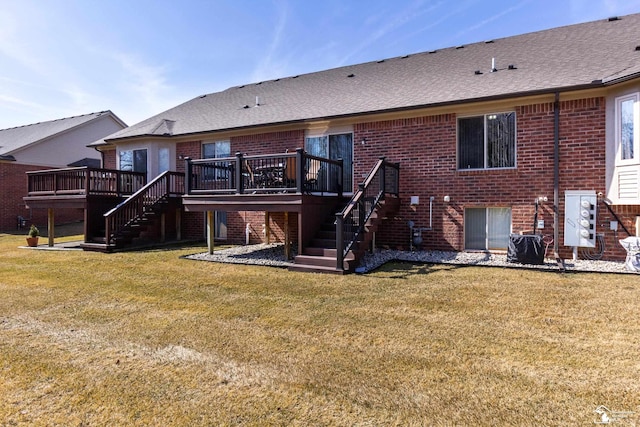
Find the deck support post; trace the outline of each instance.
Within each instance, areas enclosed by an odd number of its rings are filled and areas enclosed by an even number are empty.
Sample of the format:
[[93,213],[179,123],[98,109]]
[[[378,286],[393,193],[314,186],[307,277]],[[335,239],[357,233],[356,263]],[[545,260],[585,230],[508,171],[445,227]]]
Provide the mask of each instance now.
[[48,244],[49,248],[54,246],[54,237],[55,233],[54,226],[54,209],[49,207],[48,212]]
[[269,222],[270,218],[270,215],[268,211],[265,211],[265,220],[264,218],[265,224],[265,236],[266,244],[269,244],[270,242],[270,226]]
[[166,240],[166,215],[164,212],[161,214],[160,221],[160,226],[161,230],[160,231],[161,237],[161,241],[163,244]]
[[343,228],[344,220],[341,212],[335,214],[336,218],[336,270],[340,271],[344,270],[344,239]]
[[181,212],[182,212],[181,208],[177,208],[176,211],[176,225],[175,223],[176,229],[176,238],[178,241],[182,240],[181,223]]
[[207,234],[208,252],[211,256],[214,252],[214,248],[215,224],[215,218],[214,211],[207,211]]
[[285,244],[284,248],[285,252],[285,259],[287,262],[290,258],[291,251],[290,244],[289,220],[289,212],[284,212],[284,224]]

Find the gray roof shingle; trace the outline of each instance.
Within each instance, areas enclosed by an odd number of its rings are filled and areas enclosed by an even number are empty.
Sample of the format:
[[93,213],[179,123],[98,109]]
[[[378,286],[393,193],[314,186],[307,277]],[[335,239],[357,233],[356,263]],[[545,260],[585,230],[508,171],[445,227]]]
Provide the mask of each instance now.
[[[562,27],[521,35],[405,56],[235,87],[196,98],[109,136],[106,141],[147,135],[184,135],[273,124],[405,109],[568,89],[611,84],[640,75],[640,13],[621,17]],[[490,72],[493,57],[498,71]],[[167,123],[171,123],[171,133],[167,132]],[[256,96],[260,105],[256,107]]]
[[67,131],[91,121],[103,115],[108,114],[114,115],[109,111],[104,111],[43,122],[22,126],[0,130],[0,157],[11,158],[11,154],[17,150],[37,142],[54,136]]

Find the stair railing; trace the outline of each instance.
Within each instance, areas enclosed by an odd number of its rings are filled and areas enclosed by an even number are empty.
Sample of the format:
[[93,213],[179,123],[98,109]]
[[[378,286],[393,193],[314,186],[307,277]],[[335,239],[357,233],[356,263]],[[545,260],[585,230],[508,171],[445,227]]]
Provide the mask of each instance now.
[[151,209],[162,201],[173,195],[180,195],[184,194],[184,174],[170,171],[166,171],[158,176],[139,190],[108,212],[104,214],[105,220],[105,242],[109,245],[116,233],[135,222],[138,218],[142,217],[145,211]]
[[363,183],[358,185],[358,189],[344,209],[336,215],[336,243],[337,269],[344,270],[344,258],[354,245],[365,233],[365,225],[380,202],[389,194],[397,197],[399,193],[399,164],[385,161],[385,157],[381,157],[374,166]]

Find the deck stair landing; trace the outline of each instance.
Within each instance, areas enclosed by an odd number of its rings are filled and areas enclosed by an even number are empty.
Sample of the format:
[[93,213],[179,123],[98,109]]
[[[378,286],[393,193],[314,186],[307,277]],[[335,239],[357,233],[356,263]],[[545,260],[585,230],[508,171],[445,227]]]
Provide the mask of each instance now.
[[364,254],[371,245],[374,235],[388,215],[399,210],[398,184],[399,180],[399,165],[387,162],[382,157],[372,170],[364,183],[360,184],[358,191],[341,211],[325,220],[312,240],[294,260],[294,265],[290,266],[288,270],[295,271],[342,274],[353,272]]
[[295,271],[312,272],[334,274],[344,274],[353,272],[366,252],[370,247],[374,234],[390,212],[397,211],[399,204],[399,198],[390,198],[380,202],[365,225],[365,232],[360,239],[354,242],[351,248],[343,258],[343,269],[337,268],[336,230],[335,216],[330,217],[324,222],[309,246],[303,249],[302,254],[295,256],[294,265],[290,266],[288,270]]
[[178,209],[183,188],[183,175],[170,172],[165,172],[113,209],[105,214],[105,229],[102,235],[80,245],[84,250],[91,251],[109,252],[146,245],[155,241],[164,241],[164,215],[171,209]]

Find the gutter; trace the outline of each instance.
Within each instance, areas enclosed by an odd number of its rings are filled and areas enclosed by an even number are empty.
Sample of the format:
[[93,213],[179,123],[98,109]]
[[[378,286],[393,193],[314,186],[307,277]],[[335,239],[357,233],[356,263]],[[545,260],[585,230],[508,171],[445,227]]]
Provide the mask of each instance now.
[[565,266],[564,261],[559,254],[559,200],[560,196],[559,173],[560,148],[559,141],[560,137],[559,133],[560,119],[560,91],[555,91],[554,112],[554,203],[553,207],[554,219],[554,247],[553,249],[555,258],[561,271],[565,271]]

